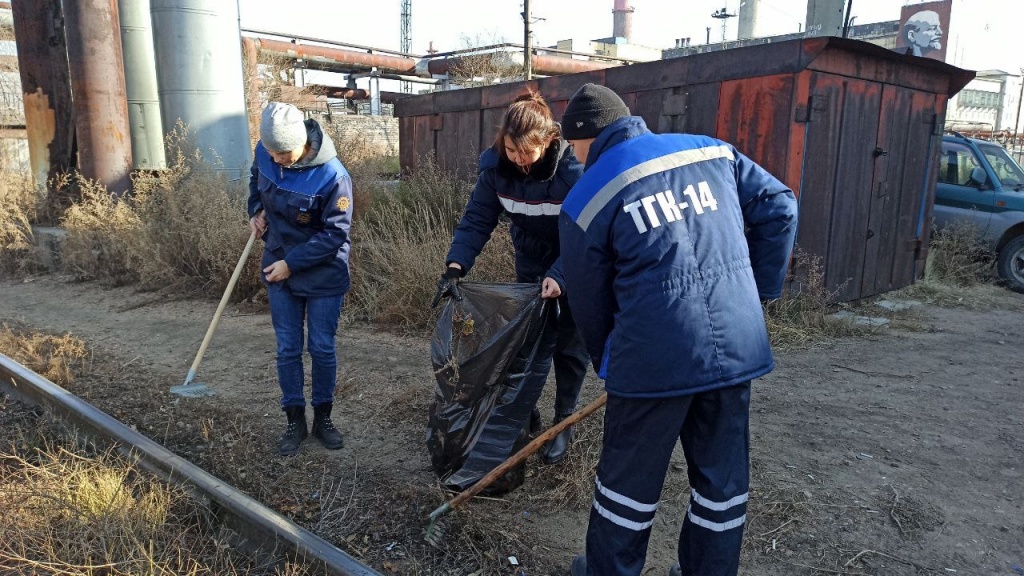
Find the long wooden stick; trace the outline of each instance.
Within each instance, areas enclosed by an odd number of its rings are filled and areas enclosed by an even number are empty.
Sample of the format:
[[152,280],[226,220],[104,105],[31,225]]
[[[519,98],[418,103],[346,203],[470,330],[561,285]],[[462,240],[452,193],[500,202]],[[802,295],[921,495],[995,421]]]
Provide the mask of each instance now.
[[256,237],[254,232],[252,232],[231,277],[216,311],[212,321],[207,331],[197,354],[185,380],[184,385],[188,385],[192,382],[201,361],[215,331],[222,313],[225,308],[230,296],[251,251]]
[[582,409],[554,425],[495,468],[472,486],[459,494],[442,507],[448,509],[438,514],[443,514],[455,508],[476,495],[506,473],[510,469],[522,462],[544,445],[544,444],[567,428],[582,420],[605,405],[607,398],[607,393],[603,393],[601,396]]

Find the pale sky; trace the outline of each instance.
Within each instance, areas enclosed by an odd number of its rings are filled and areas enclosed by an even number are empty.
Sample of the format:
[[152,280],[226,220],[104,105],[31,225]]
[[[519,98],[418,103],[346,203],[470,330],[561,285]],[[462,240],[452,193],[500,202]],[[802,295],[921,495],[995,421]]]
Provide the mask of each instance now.
[[[242,26],[397,50],[400,45],[400,0],[290,0],[239,0]],[[487,43],[498,41],[522,43],[522,0],[412,0],[412,53],[424,54],[431,39],[436,49],[446,51],[467,47],[462,36]],[[1024,4],[1017,0],[954,0],[952,25],[960,34],[959,42],[948,46],[949,62],[972,69],[1000,68],[1015,73],[1024,65],[1024,50],[1020,50],[1018,37]],[[675,38],[690,37],[692,44],[704,44],[710,25],[712,42],[722,41],[721,23],[710,15],[724,6],[729,13],[737,13],[741,0],[629,0],[635,11],[633,15],[633,43],[660,48],[673,47]],[[611,36],[613,0],[531,0],[531,15],[546,19],[533,24],[536,46],[552,45],[560,39],[593,39]],[[798,32],[806,14],[806,0],[761,0],[759,32],[769,35]],[[903,4],[917,4],[918,0],[853,0],[852,11],[858,24],[898,19]],[[729,41],[736,38],[736,18],[731,18],[725,35]]]

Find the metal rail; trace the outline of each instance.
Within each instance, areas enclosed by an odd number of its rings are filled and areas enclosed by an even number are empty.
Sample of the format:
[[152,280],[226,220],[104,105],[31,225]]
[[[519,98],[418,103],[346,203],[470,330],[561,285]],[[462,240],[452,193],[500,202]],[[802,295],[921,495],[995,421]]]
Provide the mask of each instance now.
[[116,442],[119,451],[139,466],[170,483],[186,485],[217,506],[211,507],[220,519],[245,538],[244,546],[266,551],[282,551],[294,560],[313,563],[323,568],[323,573],[338,576],[382,576],[331,544],[148,438],[136,432],[90,404],[0,353],[0,391],[15,399],[29,404],[47,407],[60,417],[88,433]]

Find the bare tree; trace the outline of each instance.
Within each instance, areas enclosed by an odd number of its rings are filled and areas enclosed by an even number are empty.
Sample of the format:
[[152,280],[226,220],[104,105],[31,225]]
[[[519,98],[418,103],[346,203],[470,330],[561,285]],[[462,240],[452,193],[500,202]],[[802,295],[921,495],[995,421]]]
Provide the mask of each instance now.
[[449,81],[454,85],[467,88],[511,82],[523,80],[524,72],[522,60],[518,52],[512,52],[502,49],[485,49],[488,46],[505,43],[501,41],[493,41],[487,44],[479,35],[473,38],[463,35],[461,40],[465,50],[482,49],[476,53],[471,52],[456,56],[448,71]]

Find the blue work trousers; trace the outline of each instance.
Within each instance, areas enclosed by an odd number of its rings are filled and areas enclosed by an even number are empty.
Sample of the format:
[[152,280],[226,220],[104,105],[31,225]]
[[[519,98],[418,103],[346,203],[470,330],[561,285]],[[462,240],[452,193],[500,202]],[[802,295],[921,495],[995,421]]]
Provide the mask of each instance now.
[[679,538],[678,554],[683,576],[736,576],[744,527],[749,481],[749,416],[750,382],[738,385],[680,397],[645,399],[609,396],[606,407],[603,443],[586,541],[587,573],[592,576],[616,576],[639,575],[643,569],[652,525],[675,443],[680,441],[684,451],[691,494]]
[[268,293],[272,320],[277,342],[277,371],[282,394],[281,403],[282,409],[292,406],[304,406],[304,374],[302,358],[305,337],[308,333],[308,351],[311,358],[311,396],[313,406],[333,401],[337,368],[335,338],[343,301],[343,295],[320,297],[304,297],[293,295],[281,282],[268,284]]

